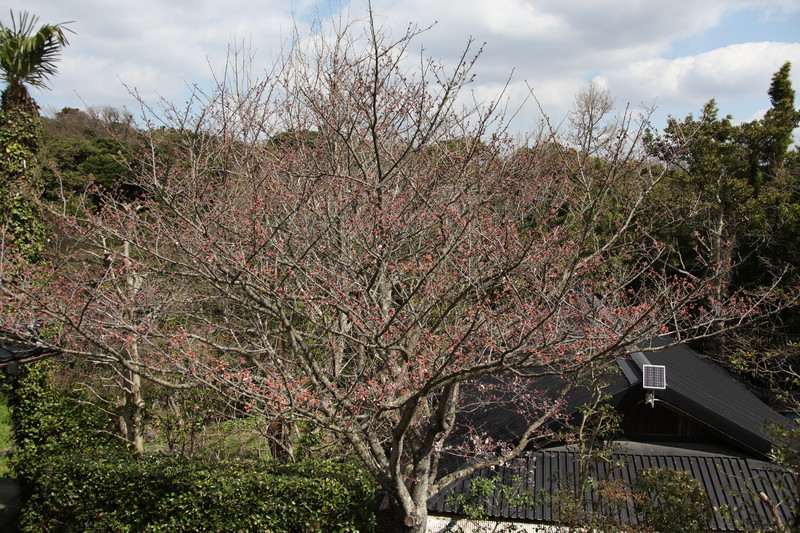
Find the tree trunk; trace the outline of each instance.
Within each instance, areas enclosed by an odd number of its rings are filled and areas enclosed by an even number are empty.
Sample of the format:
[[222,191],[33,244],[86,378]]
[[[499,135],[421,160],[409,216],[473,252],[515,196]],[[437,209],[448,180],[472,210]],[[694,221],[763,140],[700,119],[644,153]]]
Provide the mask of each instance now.
[[38,117],[38,109],[36,103],[30,96],[26,88],[22,83],[17,82],[11,84],[2,92],[1,103],[2,110],[7,112],[14,111],[31,114],[34,117]]
[[118,406],[118,416],[120,431],[125,440],[139,453],[144,453],[144,447],[143,429],[144,421],[144,401],[141,388],[141,379],[139,375],[128,370],[123,370],[123,374],[121,386],[123,390],[123,396]]
[[[733,262],[733,253],[735,245],[735,236],[731,233],[726,216],[727,208],[724,201],[718,195],[718,213],[712,233],[711,243],[712,247],[712,263],[719,271],[716,277],[716,283],[714,296],[717,302],[723,302],[729,297]],[[726,335],[722,334],[713,336],[704,347],[705,351],[720,359],[724,357],[726,352],[725,345]],[[723,323],[718,323],[715,328],[717,333],[722,333]]]
[[406,500],[405,505],[397,497],[390,494],[390,498],[393,521],[393,529],[394,533],[425,533],[427,528],[427,500],[420,505],[410,499]]
[[144,427],[144,401],[141,388],[141,378],[138,374],[130,373],[130,391],[127,395],[131,414],[132,426],[128,441],[133,445],[135,450],[140,453],[144,453],[143,425]]
[[[123,388],[125,392],[126,416],[126,439],[140,453],[144,452],[143,436],[144,400],[142,396],[141,376],[125,367],[122,371],[123,381]],[[125,241],[123,247],[123,255],[126,274],[126,280],[127,293],[129,301],[134,301],[141,284],[141,279],[132,272],[130,258],[130,243]],[[128,352],[129,360],[134,363],[139,363],[138,341],[134,340]],[[136,311],[132,308],[128,311],[129,319],[132,324],[137,321]]]

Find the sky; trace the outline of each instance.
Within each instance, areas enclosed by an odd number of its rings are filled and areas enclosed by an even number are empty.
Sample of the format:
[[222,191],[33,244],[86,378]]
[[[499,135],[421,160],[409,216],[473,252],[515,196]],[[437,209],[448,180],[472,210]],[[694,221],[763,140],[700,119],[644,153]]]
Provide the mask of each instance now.
[[[422,52],[446,64],[454,64],[470,39],[477,45],[485,44],[475,69],[474,93],[481,102],[495,97],[502,91],[510,109],[521,107],[512,127],[521,131],[533,126],[542,108],[555,124],[568,114],[575,93],[592,80],[609,89],[619,109],[656,106],[652,121],[657,129],[666,126],[667,116],[698,115],[704,103],[714,97],[722,113],[741,123],[761,117],[770,104],[767,93],[772,75],[787,61],[793,62],[792,82],[800,91],[800,0],[371,0],[378,24],[397,36],[411,23],[430,28],[417,39],[415,54]],[[71,22],[70,45],[63,50],[58,73],[47,91],[33,90],[32,94],[47,115],[68,106],[78,108],[111,106],[138,109],[132,91],[153,104],[160,98],[179,104],[187,99],[189,85],[207,86],[224,64],[229,43],[247,40],[255,53],[257,67],[269,68],[296,29],[308,36],[314,20],[338,12],[346,19],[359,19],[367,15],[367,0],[355,0],[344,3],[268,0],[12,0],[8,8],[16,12],[25,9],[47,23]],[[9,23],[8,10],[0,10],[0,20]]]

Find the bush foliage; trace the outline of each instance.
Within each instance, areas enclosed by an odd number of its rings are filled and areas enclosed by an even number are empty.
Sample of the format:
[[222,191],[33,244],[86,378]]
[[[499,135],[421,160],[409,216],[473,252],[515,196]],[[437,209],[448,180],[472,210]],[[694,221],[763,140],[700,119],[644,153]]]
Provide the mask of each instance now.
[[66,531],[75,530],[91,532],[256,531],[286,532],[331,531],[348,532],[374,530],[374,487],[365,473],[354,465],[310,462],[287,465],[271,465],[240,461],[226,462],[188,459],[184,457],[159,454],[140,456],[122,453],[109,453],[104,455],[90,454],[53,456],[46,465],[41,465],[35,489],[24,506],[20,531]]
[[49,461],[51,456],[107,449],[121,450],[125,448],[124,442],[113,434],[113,417],[85,402],[78,392],[60,382],[62,368],[53,359],[22,365],[9,395],[8,402],[11,412],[14,446],[11,456],[11,468],[24,494],[29,481],[38,477],[38,467]]
[[113,417],[89,404],[79,394],[59,382],[60,368],[55,361],[42,361],[23,366],[10,394],[15,441],[11,468],[25,500],[19,525],[20,531],[156,532],[189,531],[262,531],[279,532],[334,531],[365,531],[374,529],[375,489],[367,473],[351,464],[317,461],[282,465],[251,460],[222,461],[211,459],[192,459],[176,454],[137,454],[120,439],[113,436]]
[[704,530],[712,516],[712,508],[708,495],[697,480],[685,471],[662,468],[650,468],[640,472],[633,486],[634,490],[642,496],[636,499],[636,509],[643,524],[652,527],[663,533],[677,533]]

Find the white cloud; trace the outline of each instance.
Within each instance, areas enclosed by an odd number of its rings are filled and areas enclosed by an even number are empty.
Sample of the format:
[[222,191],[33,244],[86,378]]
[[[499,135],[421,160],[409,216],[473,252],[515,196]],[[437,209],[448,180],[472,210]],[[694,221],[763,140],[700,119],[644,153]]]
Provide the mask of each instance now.
[[[255,4],[245,0],[214,1],[208,0],[121,0],[111,3],[99,0],[74,0],[67,2],[52,0],[28,0],[24,9],[37,14],[42,22],[52,23],[73,20],[69,27],[77,33],[70,36],[70,44],[62,54],[57,83],[52,83],[54,91],[34,94],[43,103],[66,97],[71,106],[83,106],[73,93],[78,93],[88,104],[120,106],[133,103],[123,83],[149,97],[159,94],[171,99],[178,99],[185,94],[186,83],[203,82],[211,78],[209,64],[219,67],[224,63],[228,42],[252,38],[255,47],[262,51],[264,57],[279,47],[281,36],[291,31],[293,5],[276,0]],[[296,2],[294,9],[303,12],[309,2]]]
[[[800,66],[800,43],[777,43],[762,42],[732,45],[693,56],[674,59],[652,58],[635,62],[622,68],[604,71],[596,79],[609,86],[614,93],[630,98],[637,94],[640,99],[656,101],[660,104],[697,106],[712,98],[731,98],[766,94],[771,76],[787,60]],[[800,79],[796,70],[793,78]]]
[[[435,28],[421,36],[411,54],[425,53],[452,65],[471,36],[478,44],[487,43],[477,67],[476,96],[489,99],[515,73],[506,95],[516,103],[525,99],[529,83],[545,109],[557,116],[565,113],[577,88],[594,76],[608,84],[620,103],[658,102],[695,107],[709,98],[737,98],[756,93],[764,95],[771,74],[788,58],[800,68],[797,43],[753,43],[736,45],[665,60],[675,43],[700,36],[725,21],[726,13],[752,7],[762,18],[776,20],[800,8],[798,0],[563,0],[557,3],[550,0],[371,0],[378,22],[399,36],[411,21],[424,27],[436,22]],[[306,32],[315,12],[336,11],[336,0],[323,0],[319,8],[310,0],[263,0],[114,0],[26,0],[25,8],[49,23],[75,19],[73,35],[51,92],[34,94],[42,104],[82,106],[73,93],[77,92],[89,105],[123,105],[133,103],[119,79],[148,96],[158,94],[179,102],[188,82],[206,83],[211,77],[209,65],[221,69],[230,40],[250,40],[264,69],[279,52],[282,42],[291,37],[295,26]],[[368,0],[355,0],[342,5],[347,19],[366,17]],[[735,35],[739,43],[748,37]],[[746,113],[765,106],[763,102]]]

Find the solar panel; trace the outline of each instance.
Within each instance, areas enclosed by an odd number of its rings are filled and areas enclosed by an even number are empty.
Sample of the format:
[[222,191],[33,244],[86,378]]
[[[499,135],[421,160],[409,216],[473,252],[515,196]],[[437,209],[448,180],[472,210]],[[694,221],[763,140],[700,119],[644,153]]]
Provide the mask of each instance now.
[[661,365],[642,365],[643,377],[643,387],[646,389],[666,389],[666,385],[665,366]]

